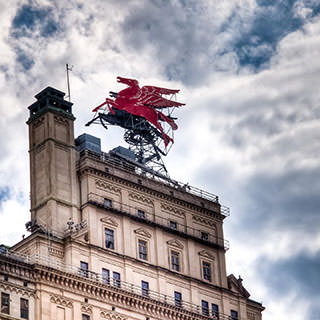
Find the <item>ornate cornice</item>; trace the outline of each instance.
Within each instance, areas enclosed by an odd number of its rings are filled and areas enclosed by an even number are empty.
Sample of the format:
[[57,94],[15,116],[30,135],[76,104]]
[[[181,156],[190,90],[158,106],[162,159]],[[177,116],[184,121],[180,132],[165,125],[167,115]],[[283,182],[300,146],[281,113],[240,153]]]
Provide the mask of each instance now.
[[89,304],[86,304],[82,303],[81,306],[81,311],[85,313],[92,314],[92,310],[93,306]]

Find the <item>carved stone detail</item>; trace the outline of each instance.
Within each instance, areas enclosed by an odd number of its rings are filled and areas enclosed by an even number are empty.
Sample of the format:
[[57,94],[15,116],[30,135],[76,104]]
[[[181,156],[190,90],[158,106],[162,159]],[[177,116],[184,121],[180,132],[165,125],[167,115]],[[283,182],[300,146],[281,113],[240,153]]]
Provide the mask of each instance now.
[[62,296],[56,295],[51,295],[50,298],[50,302],[52,302],[59,305],[70,308],[73,308],[73,302],[70,300]]
[[129,198],[133,200],[136,200],[140,202],[148,204],[149,206],[153,206],[154,205],[154,201],[150,198],[144,196],[133,192],[129,192]]
[[86,304],[81,304],[81,311],[85,313],[91,314],[92,312],[92,307],[93,309],[92,305]]
[[54,121],[61,124],[68,126],[69,126],[69,124],[68,120],[62,117],[56,116],[55,114],[54,119]]
[[212,227],[216,228],[216,225],[214,221],[212,220],[207,219],[202,217],[198,215],[194,215],[193,214],[192,219],[195,221],[204,225],[208,226],[208,225]]
[[40,126],[44,121],[44,117],[41,117],[35,121],[33,125],[33,127],[34,129]]
[[60,257],[58,258],[63,258],[64,256],[64,252],[56,248],[50,247],[48,247],[49,254],[53,256]]
[[116,227],[118,227],[118,223],[112,219],[108,217],[104,217],[106,218],[101,218],[101,219],[100,221],[106,224]]
[[180,241],[176,240],[170,240],[168,241],[167,242],[167,243],[169,246],[176,247],[180,249],[183,249],[184,247],[182,243]]
[[95,183],[97,188],[99,189],[106,190],[112,193],[118,194],[119,195],[121,194],[121,190],[120,188],[113,185],[100,180],[96,180]]
[[5,283],[1,281],[0,284],[0,289],[2,289],[5,291],[13,292],[20,295],[31,297],[35,297],[35,293],[34,290],[26,289],[21,287],[17,285],[11,284],[13,283]]
[[100,309],[100,317],[109,320],[124,320],[128,319],[127,317],[117,312],[113,311]]
[[171,212],[177,215],[185,217],[185,211],[183,210],[170,205],[164,204],[166,203],[161,203],[161,208],[166,211]]
[[215,258],[214,254],[212,252],[205,250],[203,250],[199,252],[199,255],[203,257],[208,258],[212,260],[216,259]]
[[135,233],[142,236],[149,238],[151,238],[151,234],[147,231],[142,228],[137,228],[139,229],[134,230]]

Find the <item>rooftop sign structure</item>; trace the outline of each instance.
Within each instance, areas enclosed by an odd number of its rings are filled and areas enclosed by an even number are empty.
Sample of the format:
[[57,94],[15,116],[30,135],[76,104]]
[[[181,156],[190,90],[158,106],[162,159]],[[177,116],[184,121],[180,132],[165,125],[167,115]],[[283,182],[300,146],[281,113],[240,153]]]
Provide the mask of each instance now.
[[136,161],[166,175],[167,171],[160,156],[167,156],[173,141],[173,133],[178,127],[172,114],[175,108],[186,105],[174,100],[175,96],[179,90],[156,87],[157,86],[144,86],[140,88],[137,80],[119,77],[117,77],[117,81],[129,86],[117,93],[110,91],[110,97],[114,99],[107,98],[103,103],[93,109],[95,116],[87,125],[94,123],[100,123],[107,129],[107,125],[114,125],[119,126],[125,129],[124,139],[129,145],[130,150],[134,153]]

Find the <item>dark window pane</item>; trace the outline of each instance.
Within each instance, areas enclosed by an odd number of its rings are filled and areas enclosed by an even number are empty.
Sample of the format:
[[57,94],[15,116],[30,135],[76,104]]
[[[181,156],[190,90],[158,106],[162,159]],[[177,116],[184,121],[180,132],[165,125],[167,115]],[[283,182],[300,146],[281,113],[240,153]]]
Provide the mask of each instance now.
[[80,262],[80,275],[86,277],[88,277],[88,263],[81,261]]
[[110,249],[114,249],[114,231],[111,229],[105,228],[105,244],[106,248]]
[[206,240],[208,240],[209,236],[208,233],[204,232],[201,232],[201,239]]
[[202,300],[202,304],[201,302],[202,308],[202,314],[208,316],[209,314],[209,305],[207,301]]
[[177,230],[177,223],[173,221],[170,221],[170,228],[176,230]]
[[9,294],[3,293],[1,293],[1,312],[5,314],[9,314],[10,312],[10,298]]
[[112,200],[105,198],[104,199],[104,207],[107,208],[111,208],[112,206]]
[[138,217],[143,218],[145,218],[145,212],[142,210],[138,210]]
[[142,240],[138,240],[139,252],[139,258],[145,260],[147,260],[147,242]]
[[212,313],[213,319],[218,320],[219,318],[219,306],[215,304],[212,304]]
[[238,320],[238,312],[234,310],[231,310],[231,319],[234,320]]
[[149,283],[145,281],[141,281],[142,293],[143,296],[148,296],[149,294]]
[[113,272],[113,285],[117,287],[120,287],[121,286],[120,273],[116,272]]
[[108,284],[110,283],[110,271],[108,269],[102,268],[102,282]]
[[172,270],[179,271],[180,271],[180,257],[178,252],[172,251],[171,252],[171,266]]
[[210,283],[212,279],[211,274],[211,264],[207,262],[203,261],[202,265],[203,267],[203,276],[204,280],[210,281]]
[[182,296],[180,292],[175,291],[174,294],[175,304],[177,307],[181,307],[182,305]]
[[82,314],[82,320],[90,320],[90,316],[85,314]]
[[26,299],[21,298],[20,301],[20,317],[24,319],[29,319],[29,307],[28,300]]

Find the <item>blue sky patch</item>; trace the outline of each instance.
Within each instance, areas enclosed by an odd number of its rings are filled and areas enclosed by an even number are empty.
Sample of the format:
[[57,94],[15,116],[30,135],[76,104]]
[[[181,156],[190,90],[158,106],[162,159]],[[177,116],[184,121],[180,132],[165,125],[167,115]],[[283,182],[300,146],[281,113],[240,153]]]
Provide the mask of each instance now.
[[18,11],[12,22],[12,35],[16,38],[27,36],[32,36],[34,31],[39,28],[40,32],[40,36],[44,37],[48,37],[52,36],[57,32],[58,28],[58,24],[53,17],[51,8],[36,8],[30,5],[23,5]]
[[[264,66],[268,62],[275,52],[278,44],[286,35],[299,29],[311,18],[319,14],[320,4],[314,5],[311,1],[299,2],[296,0],[285,0],[281,1],[269,0],[256,0],[258,7],[257,7],[250,29],[246,32],[242,33],[240,37],[234,42],[234,50],[239,58],[240,66],[250,66],[257,70]],[[303,8],[309,12],[305,18],[302,13],[299,13],[299,4],[303,4]]]
[[2,204],[2,202],[3,202],[9,199],[10,193],[10,191],[8,187],[2,187],[4,188],[0,188],[0,208]]

